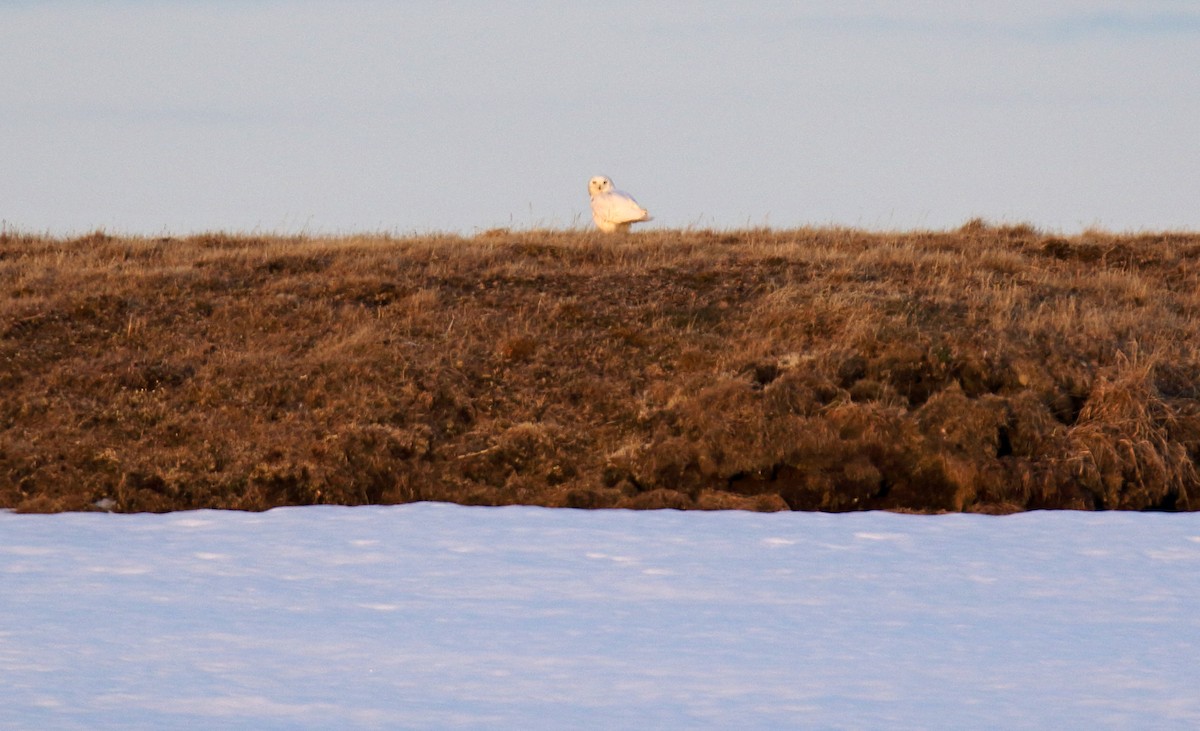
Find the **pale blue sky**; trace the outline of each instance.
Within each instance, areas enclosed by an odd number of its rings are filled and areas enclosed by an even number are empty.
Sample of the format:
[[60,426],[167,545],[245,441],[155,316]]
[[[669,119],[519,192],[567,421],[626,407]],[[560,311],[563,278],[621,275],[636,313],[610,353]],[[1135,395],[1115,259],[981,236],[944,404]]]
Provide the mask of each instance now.
[[67,233],[93,229],[150,234],[213,230],[282,232],[475,231],[501,226],[561,228],[588,224],[586,182],[605,173],[652,211],[656,226],[734,228],[748,226],[850,225],[878,229],[952,228],[975,216],[1071,233],[1091,225],[1115,230],[1200,229],[1200,9],[1195,2],[760,2],[746,9],[719,2],[274,2],[197,2],[0,2],[0,219],[22,230]]

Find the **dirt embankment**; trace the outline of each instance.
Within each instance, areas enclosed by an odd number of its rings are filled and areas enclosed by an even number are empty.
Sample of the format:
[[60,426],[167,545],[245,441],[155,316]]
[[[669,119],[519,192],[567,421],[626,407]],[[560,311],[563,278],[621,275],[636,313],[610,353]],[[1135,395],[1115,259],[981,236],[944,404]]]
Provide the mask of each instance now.
[[965,511],[1003,512],[1037,508],[1196,509],[1200,447],[1200,234],[1046,236],[1028,227],[991,227],[975,221],[955,232],[873,234],[850,230],[648,232],[623,238],[571,232],[488,232],[473,238],[262,238],[209,235],[178,239],[117,239],[98,234],[76,240],[0,235],[0,506],[29,511],[112,509],[128,511],[214,507],[258,510],[280,505],[393,503],[420,500],[585,507]]

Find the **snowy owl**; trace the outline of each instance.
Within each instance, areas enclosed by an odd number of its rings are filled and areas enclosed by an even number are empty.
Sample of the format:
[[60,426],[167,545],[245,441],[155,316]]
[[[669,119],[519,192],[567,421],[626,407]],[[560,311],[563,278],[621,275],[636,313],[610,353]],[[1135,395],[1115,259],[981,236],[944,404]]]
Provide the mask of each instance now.
[[641,207],[634,198],[626,193],[615,189],[611,180],[603,175],[590,178],[588,187],[591,198],[591,204],[593,219],[596,225],[601,231],[610,233],[618,231],[627,232],[632,223],[652,220],[647,210]]

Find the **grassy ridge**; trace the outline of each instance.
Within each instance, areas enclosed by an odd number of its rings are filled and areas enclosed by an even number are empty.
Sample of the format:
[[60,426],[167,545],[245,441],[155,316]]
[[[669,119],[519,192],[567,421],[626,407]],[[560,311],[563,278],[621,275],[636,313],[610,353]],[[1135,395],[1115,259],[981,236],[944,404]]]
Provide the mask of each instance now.
[[976,220],[957,231],[879,234],[848,230],[648,232],[624,238],[572,232],[488,232],[475,237],[260,238],[219,235],[156,239],[91,236],[67,241],[7,233],[0,236],[0,506],[29,511],[90,510],[95,502],[125,511],[219,507],[257,510],[285,504],[402,502],[429,499],[478,504],[523,503],[573,507],[964,510],[998,512],[1038,508],[1196,509],[1200,447],[1200,234],[1046,236],[1028,227],[992,227]]

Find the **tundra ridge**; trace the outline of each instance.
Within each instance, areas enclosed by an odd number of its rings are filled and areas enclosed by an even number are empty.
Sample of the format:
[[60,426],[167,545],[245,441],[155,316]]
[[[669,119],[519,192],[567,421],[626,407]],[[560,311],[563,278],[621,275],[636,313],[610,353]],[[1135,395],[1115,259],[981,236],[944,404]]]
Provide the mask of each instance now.
[[1195,510],[1200,482],[1200,233],[1177,232],[1049,234],[1028,225],[995,225],[977,219],[951,231],[870,232],[853,229],[649,230],[618,237],[593,232],[495,229],[473,235],[282,236],[221,233],[146,238],[93,233],[70,239],[0,231],[0,507],[35,513],[105,509],[127,512],[212,508],[255,510],[302,504],[386,504],[430,500],[489,505],[522,504],[583,508],[962,511],[1004,513],[1033,509]]

